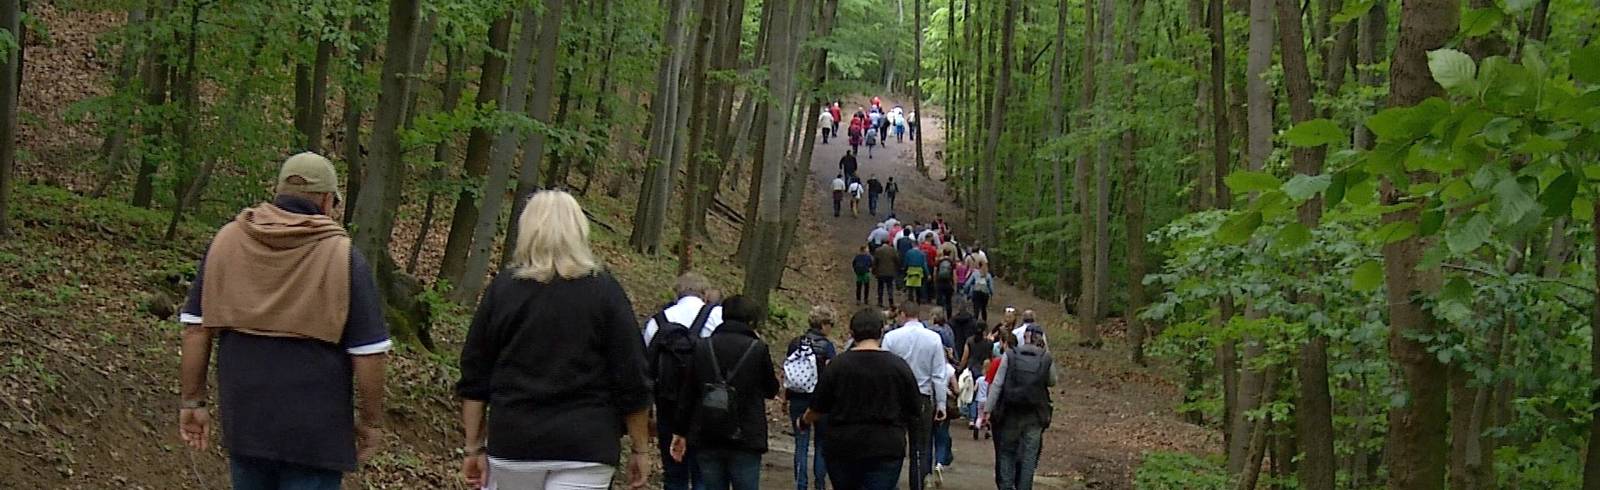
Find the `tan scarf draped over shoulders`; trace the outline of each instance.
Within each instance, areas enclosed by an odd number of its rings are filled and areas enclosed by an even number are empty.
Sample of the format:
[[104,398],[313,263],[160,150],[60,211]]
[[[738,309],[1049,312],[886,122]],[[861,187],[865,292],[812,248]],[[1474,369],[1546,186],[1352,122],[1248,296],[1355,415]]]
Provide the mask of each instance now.
[[350,237],[340,223],[326,216],[290,213],[268,202],[245,210],[217,233],[205,259],[201,302],[203,327],[224,328],[265,336],[308,338],[338,344],[342,338],[349,312],[350,292]]

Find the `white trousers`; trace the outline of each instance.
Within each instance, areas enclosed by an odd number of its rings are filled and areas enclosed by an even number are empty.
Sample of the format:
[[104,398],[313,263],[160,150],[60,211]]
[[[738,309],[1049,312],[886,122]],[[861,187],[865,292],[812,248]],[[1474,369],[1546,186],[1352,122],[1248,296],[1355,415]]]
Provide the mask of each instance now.
[[615,471],[615,467],[593,463],[550,461],[509,461],[490,458],[489,490],[603,490],[608,489]]

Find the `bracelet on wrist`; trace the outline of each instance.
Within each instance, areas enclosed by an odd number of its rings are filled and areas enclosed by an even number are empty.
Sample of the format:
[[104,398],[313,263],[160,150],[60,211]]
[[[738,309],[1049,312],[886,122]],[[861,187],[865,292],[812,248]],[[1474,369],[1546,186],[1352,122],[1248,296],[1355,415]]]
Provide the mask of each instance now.
[[195,409],[206,408],[208,404],[206,400],[202,398],[203,399],[187,400],[182,400],[180,404],[180,409]]

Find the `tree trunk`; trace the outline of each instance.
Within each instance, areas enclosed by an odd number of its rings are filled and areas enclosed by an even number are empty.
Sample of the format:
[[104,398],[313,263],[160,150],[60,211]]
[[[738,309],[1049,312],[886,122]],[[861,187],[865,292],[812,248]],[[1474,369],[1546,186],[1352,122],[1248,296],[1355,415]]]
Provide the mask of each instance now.
[[295,79],[296,105],[294,126],[298,132],[297,138],[301,147],[306,151],[321,153],[322,149],[324,121],[326,110],[328,72],[334,47],[331,41],[323,39],[319,27],[311,33],[316,45],[315,57],[312,65],[296,64]]
[[17,144],[17,110],[19,103],[18,93],[22,79],[21,62],[24,53],[22,40],[21,19],[23,12],[20,0],[0,0],[0,28],[10,33],[16,50],[5,53],[4,63],[0,63],[0,241],[12,235],[9,213],[13,190]]
[[[565,0],[544,0],[539,31],[538,56],[534,68],[532,93],[527,115],[544,127],[551,127],[551,94],[558,68],[562,13]],[[501,265],[511,262],[511,252],[515,247],[519,229],[519,218],[528,200],[539,188],[539,174],[546,149],[547,133],[543,130],[536,130],[529,133],[523,145],[523,151],[511,216],[502,248]],[[481,276],[482,270],[469,261],[468,274],[476,273]]]
[[686,109],[678,107],[684,51],[683,40],[691,0],[670,0],[670,13],[663,35],[663,44],[669,51],[662,56],[657,73],[655,89],[650,107],[652,112],[646,175],[635,211],[635,219],[630,238],[630,246],[639,252],[654,253],[658,251],[665,226],[667,209],[676,171],[670,164],[677,128],[677,111]]
[[[1136,159],[1137,133],[1131,127],[1122,133],[1122,171],[1126,250],[1128,300],[1127,319],[1129,331],[1130,359],[1141,366],[1145,365],[1144,345],[1147,334],[1147,324],[1137,316],[1147,302],[1143,281],[1147,271],[1145,252],[1145,210],[1143,182]],[[1144,0],[1133,0],[1130,7],[1124,51],[1124,67],[1131,67],[1138,63],[1138,47],[1137,43]],[[1129,91],[1125,97],[1126,109],[1129,113],[1136,113],[1137,80],[1134,71],[1130,68],[1125,71],[1123,85]]]
[[[779,279],[777,273],[781,270],[783,257],[776,256],[781,232],[781,197],[783,186],[787,128],[792,112],[794,71],[789,54],[794,38],[803,38],[791,34],[792,0],[769,0],[772,4],[772,18],[769,28],[767,47],[769,69],[767,109],[763,150],[763,164],[759,175],[761,185],[757,202],[757,211],[753,216],[756,228],[745,266],[746,274],[744,288],[745,294],[763,308],[767,308],[769,298]],[[808,15],[802,9],[798,15]]]
[[1007,108],[1014,54],[1015,23],[1017,4],[1016,0],[1005,0],[1001,32],[1000,64],[992,101],[992,107],[982,161],[978,162],[981,179],[979,206],[979,231],[982,243],[993,245],[998,243],[999,235],[997,217],[996,166],[998,150],[1002,136]]
[[[1108,316],[1110,304],[1110,272],[1109,251],[1111,243],[1110,234],[1111,169],[1114,165],[1111,152],[1112,138],[1100,139],[1094,170],[1096,187],[1093,216],[1095,222],[1094,249],[1095,264],[1093,277],[1095,306],[1091,324],[1098,330]],[[1116,19],[1118,2],[1114,0],[1100,0],[1099,19],[1100,29],[1097,47],[1100,51],[1101,65],[1109,73],[1116,62]],[[1109,84],[1103,84],[1099,89],[1103,92],[1096,98],[1099,104],[1112,104],[1115,96]],[[1099,343],[1099,333],[1094,337]]]
[[[1588,443],[1584,461],[1583,490],[1600,490],[1600,408],[1595,408],[1590,426]],[[1600,378],[1600,337],[1591,338],[1591,378]],[[1600,329],[1600,301],[1595,301],[1591,307],[1591,329]],[[1591,232],[1600,233],[1600,214],[1595,214],[1591,224]],[[1600,271],[1600,248],[1596,248],[1594,259],[1598,271]],[[1595,286],[1600,289],[1600,272],[1595,277]],[[1600,199],[1594,203],[1594,211],[1600,211]],[[1592,396],[1596,401],[1600,401],[1600,391],[1596,391]]]
[[[1309,340],[1302,346],[1297,373],[1299,378],[1295,417],[1297,444],[1306,451],[1298,467],[1298,481],[1307,490],[1330,490],[1334,488],[1336,472],[1332,418],[1332,400],[1329,388],[1327,350],[1328,338],[1313,326]],[[1292,121],[1297,124],[1316,118],[1316,110],[1312,102],[1312,84],[1307,64],[1301,10],[1296,0],[1276,0],[1285,84],[1289,99]],[[1292,154],[1298,174],[1321,175],[1325,148],[1296,148]],[[1321,197],[1314,197],[1301,205],[1298,211],[1299,222],[1309,228],[1315,228],[1321,218]],[[1343,61],[1329,60],[1329,68],[1328,93],[1337,94],[1343,78]],[[1299,299],[1303,302],[1320,305],[1323,298],[1313,292]],[[1342,52],[1342,46],[1335,46],[1329,53]]]
[[395,265],[389,248],[406,169],[400,137],[404,101],[408,98],[410,61],[417,26],[418,0],[395,0],[390,4],[385,55],[372,137],[372,163],[366,166],[361,195],[354,207],[354,243],[371,263],[379,279],[378,284],[385,292],[385,300],[390,303]]
[[[104,197],[114,183],[121,177],[126,168],[128,153],[127,139],[134,120],[127,112],[118,116],[124,118],[111,126],[98,152],[103,168],[94,188],[90,195],[94,198]],[[140,58],[143,54],[137,43],[130,40],[123,43],[120,55],[119,67],[113,82],[113,93],[121,94],[130,92],[134,78],[138,75]],[[135,28],[145,22],[145,11],[142,7],[128,10],[125,23],[126,28]]]
[[[782,197],[781,235],[779,243],[778,260],[770,262],[780,286],[786,270],[784,266],[796,241],[795,236],[803,206],[803,198],[806,190],[820,122],[815,116],[827,107],[825,99],[813,96],[827,81],[827,50],[817,48],[811,60],[810,86],[798,95],[797,107],[810,107],[815,110],[809,112],[801,111],[794,125],[803,128],[803,136],[799,138],[802,150],[787,166]],[[812,0],[797,1],[796,11],[807,13],[796,17],[795,38],[792,45],[796,54],[806,51],[803,46],[809,35],[816,40],[828,38],[837,9],[837,0],[822,0],[815,33],[808,24],[813,15],[811,7]]]
[[[441,112],[451,113],[457,108],[465,80],[460,75],[466,71],[465,52],[460,46],[446,47],[445,81],[442,93],[443,98]],[[427,193],[420,230],[412,246],[407,266],[408,273],[415,274],[419,263],[421,254],[431,233],[436,214],[438,195],[438,190],[430,187]],[[434,182],[444,181],[447,177],[445,167],[450,155],[450,139],[443,139],[435,146],[433,158],[435,167],[430,174],[429,179]]]
[[[1273,120],[1272,93],[1263,75],[1272,63],[1272,47],[1275,41],[1273,0],[1249,0],[1249,29],[1246,76],[1247,124],[1247,170],[1262,171],[1272,150]],[[1237,400],[1239,404],[1233,415],[1233,437],[1235,441],[1248,440],[1252,437],[1254,424],[1246,416],[1255,409],[1267,382],[1263,372],[1248,367],[1254,359],[1265,353],[1264,339],[1248,335],[1241,342],[1245,347],[1245,355],[1240,357],[1240,364],[1245,366],[1239,377]],[[1246,479],[1252,479],[1259,466],[1259,459],[1250,459],[1253,453],[1243,462]],[[1261,314],[1247,299],[1245,303],[1245,315],[1249,318],[1260,318]],[[1253,201],[1257,196],[1253,193],[1248,197]]]
[[[458,192],[445,249],[438,276],[459,286],[464,278],[467,258],[472,248],[480,212],[478,196],[488,197],[494,187],[484,181],[496,138],[491,128],[475,127],[469,132],[463,166],[463,178],[473,186]],[[490,24],[477,93],[473,103],[479,107],[503,109],[509,104],[503,89],[507,65],[507,56],[501,53],[509,53],[513,15],[508,13]],[[450,296],[460,302],[467,302],[479,293],[475,290],[466,291],[456,286]],[[504,178],[493,183],[503,195]]]
[[[364,169],[364,150],[361,144],[361,127],[365,106],[368,102],[359,86],[361,82],[353,82],[344,88],[344,106],[342,118],[344,129],[343,146],[344,156],[348,168],[346,202],[353,203],[358,201],[361,190],[361,183],[365,174]],[[366,63],[373,55],[374,49],[371,44],[358,46],[352,70],[356,76],[350,77],[359,79]],[[354,16],[350,22],[350,29],[353,37],[362,34],[368,29],[364,16]],[[344,224],[349,227],[353,218],[353,213],[346,212],[343,218]]]
[[[1408,396],[1406,404],[1390,409],[1387,460],[1390,470],[1389,489],[1442,488],[1445,483],[1445,471],[1448,452],[1445,444],[1449,415],[1446,404],[1448,390],[1439,385],[1448,378],[1445,367],[1416,336],[1431,334],[1439,328],[1422,303],[1422,298],[1439,288],[1442,279],[1439,269],[1417,270],[1428,240],[1419,236],[1383,245],[1383,251],[1390,320],[1390,358],[1399,368],[1397,383],[1400,393]],[[1443,90],[1433,79],[1428,67],[1427,52],[1444,46],[1457,33],[1460,11],[1457,0],[1409,0],[1403,4],[1398,41],[1391,63],[1392,84],[1388,102],[1391,107],[1406,107],[1443,94]],[[1412,201],[1426,207],[1425,199],[1407,195],[1386,177],[1383,181],[1381,193],[1385,206]],[[1384,214],[1382,223],[1417,222],[1421,216],[1419,207]],[[1410,179],[1413,183],[1428,179],[1425,175],[1417,174]]]
[[[1270,416],[1253,423],[1248,435],[1248,450],[1244,469],[1237,488],[1241,490],[1252,490],[1256,488],[1260,475],[1263,459],[1266,453],[1267,440],[1272,424]],[[1275,385],[1277,381],[1277,365],[1270,365],[1264,369],[1263,378],[1263,388],[1251,402],[1255,406],[1265,406],[1273,401],[1276,390]]]
[[[1232,199],[1224,181],[1229,170],[1231,135],[1226,98],[1226,66],[1223,0],[1211,0],[1207,14],[1211,47],[1210,66],[1213,139],[1213,208],[1226,209],[1231,206]],[[1235,424],[1239,413],[1238,393],[1238,363],[1235,343],[1223,341],[1217,348],[1217,367],[1223,379],[1224,414],[1223,419],[1227,466],[1230,474],[1237,474],[1243,467],[1248,442],[1237,437]],[[1225,297],[1219,301],[1218,314],[1215,321],[1219,327],[1231,319],[1234,308],[1231,298]]]
[[[153,47],[145,53],[150,57],[146,62],[145,71],[141,77],[146,90],[143,110],[152,111],[166,103],[169,82],[168,67],[161,50]],[[140,165],[136,175],[131,203],[136,207],[150,208],[154,193],[154,177],[159,168],[159,162],[151,152],[145,152],[140,158]],[[153,117],[144,117],[145,124],[141,124],[141,136],[155,141],[160,139],[164,130],[163,120]]]
[[[923,116],[921,102],[925,96],[922,90],[923,75],[922,71],[924,38],[922,17],[923,3],[927,0],[913,0],[914,54],[912,114],[917,117],[916,121],[909,122],[913,127],[907,129],[920,129],[920,123]],[[926,163],[924,152],[924,140],[920,134],[914,134],[915,165],[918,172],[924,175],[928,175],[928,167]]]
[[[1101,343],[1096,310],[1099,303],[1095,296],[1094,278],[1096,262],[1094,258],[1095,222],[1092,217],[1091,208],[1094,198],[1094,189],[1091,185],[1091,176],[1094,166],[1092,151],[1080,148],[1074,171],[1073,200],[1079,216],[1079,297],[1076,314],[1078,329],[1079,345],[1097,347]],[[1084,1],[1085,21],[1079,104],[1080,111],[1091,111],[1095,102],[1096,80],[1096,44],[1098,39],[1095,7],[1093,1]],[[1092,119],[1085,124],[1092,129],[1099,122]]]
[[717,106],[709,101],[712,96],[713,85],[707,75],[711,58],[718,42],[717,34],[724,19],[723,11],[728,5],[728,0],[702,0],[701,18],[696,43],[692,72],[690,76],[693,99],[690,107],[695,108],[690,127],[683,193],[684,202],[680,207],[678,258],[678,270],[680,274],[693,270],[695,243],[700,231],[697,227],[696,212],[704,208],[699,203],[705,182],[700,179],[705,173],[703,168],[713,164],[701,158],[701,153],[707,144],[707,131]]
[[[486,184],[483,189],[481,209],[472,228],[469,251],[454,293],[457,301],[468,302],[479,294],[494,250],[501,212],[505,201],[512,168],[512,161],[516,156],[520,131],[503,127],[494,137],[488,159]],[[534,72],[533,59],[537,46],[539,23],[536,6],[530,3],[520,9],[521,29],[511,58],[510,81],[505,87],[501,109],[504,115],[522,113],[528,102],[528,88]],[[505,248],[502,253],[509,255],[512,248]],[[513,214],[510,221],[515,223],[517,214]]]

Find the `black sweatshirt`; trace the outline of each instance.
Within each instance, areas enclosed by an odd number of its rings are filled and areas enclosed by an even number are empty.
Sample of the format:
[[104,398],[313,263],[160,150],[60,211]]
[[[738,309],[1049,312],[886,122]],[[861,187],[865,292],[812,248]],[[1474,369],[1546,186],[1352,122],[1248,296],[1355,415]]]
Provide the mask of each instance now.
[[570,280],[558,278],[547,284],[528,279],[518,279],[509,271],[501,273],[488,287],[473,320],[461,356],[461,377],[456,390],[463,399],[488,401],[488,455],[502,459],[527,461],[556,460],[618,465],[624,415],[648,408],[651,400],[644,349],[632,308],[624,290],[611,276],[603,273]]
[[852,350],[839,355],[822,371],[811,409],[822,415],[827,429],[821,432],[827,459],[874,460],[904,458],[908,446],[907,429],[915,426],[921,412],[922,397],[913,373],[907,362],[891,352],[880,350]]
[[[715,351],[717,369],[726,374],[725,380],[734,391],[732,402],[733,425],[737,427],[738,436],[714,433],[706,428],[705,414],[697,410],[706,384],[713,382],[714,376],[710,353],[703,348],[697,348],[694,357],[694,381],[685,386],[687,402],[680,404],[677,427],[688,427],[686,436],[690,445],[698,449],[727,449],[766,453],[768,433],[764,401],[776,398],[780,389],[768,347],[746,323],[735,321],[724,321],[708,340]],[[753,342],[755,349],[737,372],[730,372]]]

